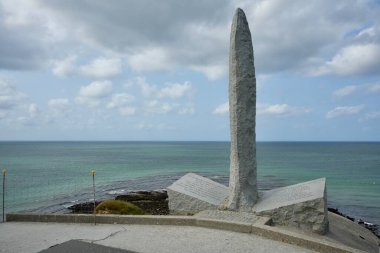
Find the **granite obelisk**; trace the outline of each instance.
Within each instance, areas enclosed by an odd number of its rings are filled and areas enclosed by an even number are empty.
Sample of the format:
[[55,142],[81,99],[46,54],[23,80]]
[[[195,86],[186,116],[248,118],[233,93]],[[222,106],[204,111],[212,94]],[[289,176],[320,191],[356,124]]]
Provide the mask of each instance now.
[[256,138],[255,134],[256,100],[256,82],[252,41],[248,23],[245,14],[242,9],[238,8],[234,15],[231,28],[230,43],[229,66],[229,97],[230,119],[231,144],[230,163],[229,196],[224,205],[226,209],[241,211],[251,211],[258,198],[257,188],[256,159]]

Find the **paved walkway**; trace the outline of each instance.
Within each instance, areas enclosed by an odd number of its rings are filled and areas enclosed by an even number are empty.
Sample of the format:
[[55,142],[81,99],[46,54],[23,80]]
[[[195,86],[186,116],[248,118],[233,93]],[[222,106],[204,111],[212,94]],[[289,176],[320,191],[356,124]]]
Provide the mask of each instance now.
[[[50,248],[52,250],[61,248],[65,246],[75,250],[75,247],[87,247],[89,244],[81,244],[76,242],[88,242],[99,245],[137,252],[238,252],[255,252],[259,253],[268,252],[292,252],[296,253],[305,252],[315,252],[303,248],[275,241],[272,241],[255,235],[197,227],[133,225],[104,225],[76,224],[50,223],[39,223],[9,222],[0,224],[0,252],[39,252]],[[77,240],[73,242],[67,242],[71,240]]]

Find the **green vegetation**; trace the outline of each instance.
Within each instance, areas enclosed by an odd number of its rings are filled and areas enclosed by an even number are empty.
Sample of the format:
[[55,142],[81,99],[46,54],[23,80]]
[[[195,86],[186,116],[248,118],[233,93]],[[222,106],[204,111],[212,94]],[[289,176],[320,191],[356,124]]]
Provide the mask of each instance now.
[[96,208],[96,213],[103,214],[113,214],[132,215],[142,215],[149,214],[149,213],[131,203],[125,201],[115,200],[106,200],[99,204]]

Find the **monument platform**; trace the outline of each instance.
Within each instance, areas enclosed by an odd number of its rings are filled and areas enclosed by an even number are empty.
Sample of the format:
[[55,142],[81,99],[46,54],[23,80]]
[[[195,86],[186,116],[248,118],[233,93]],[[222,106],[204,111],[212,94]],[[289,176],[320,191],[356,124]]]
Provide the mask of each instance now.
[[321,234],[326,234],[328,230],[328,224],[326,198],[326,182],[325,178],[310,181],[262,192],[259,193],[259,199],[255,206],[248,212],[238,211],[240,212],[222,212],[210,211],[218,209],[226,198],[228,198],[228,188],[225,186],[209,179],[192,173],[188,173],[168,187],[169,209],[172,214],[194,214],[203,211],[201,215],[209,214],[213,216],[230,214],[231,219],[233,214],[235,218],[250,217],[253,219],[255,215],[270,217],[273,224],[277,225],[297,227],[305,231],[309,231]]

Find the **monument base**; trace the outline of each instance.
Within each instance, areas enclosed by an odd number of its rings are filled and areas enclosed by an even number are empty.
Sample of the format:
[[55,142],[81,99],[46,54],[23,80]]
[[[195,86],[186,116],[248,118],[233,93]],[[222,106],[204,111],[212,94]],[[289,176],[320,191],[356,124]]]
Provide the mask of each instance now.
[[[252,215],[266,216],[271,218],[273,225],[288,226],[298,227],[302,230],[309,231],[320,234],[324,234],[328,232],[328,217],[326,199],[326,178],[319,179],[289,186],[275,189],[259,193],[259,200],[251,211]],[[194,214],[206,210],[217,210],[223,204],[229,193],[228,187],[201,176],[191,173],[182,177],[167,188],[170,213],[177,214]],[[225,215],[229,212],[211,212],[215,216]],[[244,217],[248,214],[246,212]]]
[[327,208],[326,187],[326,179],[324,178],[319,179],[306,182],[285,187],[275,189],[261,193],[258,201],[254,208],[254,212],[258,215],[267,216],[271,217],[274,225],[280,225],[297,227],[303,230],[309,231],[320,234],[327,234],[329,225]]

